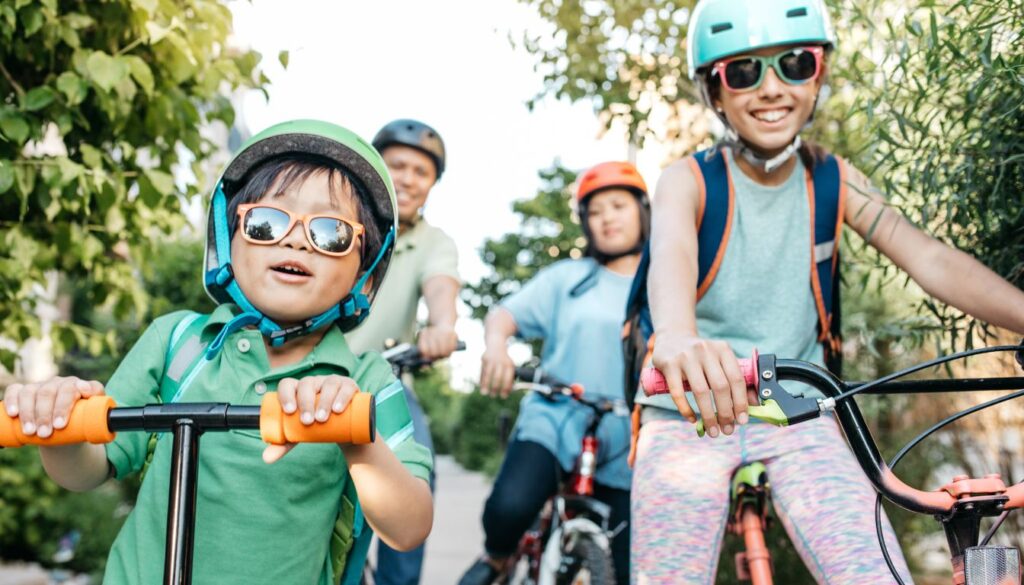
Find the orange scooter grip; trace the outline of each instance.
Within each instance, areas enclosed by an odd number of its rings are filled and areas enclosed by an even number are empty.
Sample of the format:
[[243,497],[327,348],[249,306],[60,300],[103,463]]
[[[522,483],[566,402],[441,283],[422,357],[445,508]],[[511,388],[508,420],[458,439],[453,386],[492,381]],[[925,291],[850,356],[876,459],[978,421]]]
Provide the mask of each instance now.
[[283,412],[277,393],[269,393],[264,396],[260,411],[260,433],[266,443],[279,445],[287,443],[334,443],[365,444],[372,443],[375,438],[375,400],[373,394],[361,392],[355,394],[346,409],[340,414],[332,413],[326,422],[315,421],[311,426],[301,423],[299,410],[289,415]]
[[107,417],[110,410],[116,406],[114,399],[108,396],[95,396],[75,402],[67,425],[64,429],[55,430],[51,436],[44,439],[34,435],[25,435],[18,417],[9,417],[0,400],[0,447],[18,447],[26,445],[55,446],[89,442],[95,444],[110,443],[116,435],[109,430]]

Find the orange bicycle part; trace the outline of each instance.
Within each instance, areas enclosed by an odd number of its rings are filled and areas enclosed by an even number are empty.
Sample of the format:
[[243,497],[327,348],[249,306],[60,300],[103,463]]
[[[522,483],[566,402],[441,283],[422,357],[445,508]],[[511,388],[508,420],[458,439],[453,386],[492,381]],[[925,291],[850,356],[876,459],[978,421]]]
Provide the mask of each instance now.
[[736,561],[737,575],[742,579],[750,579],[753,585],[773,585],[770,553],[766,545],[764,534],[764,522],[755,505],[748,503],[743,506],[740,516],[739,528],[745,544],[745,552],[737,554]]

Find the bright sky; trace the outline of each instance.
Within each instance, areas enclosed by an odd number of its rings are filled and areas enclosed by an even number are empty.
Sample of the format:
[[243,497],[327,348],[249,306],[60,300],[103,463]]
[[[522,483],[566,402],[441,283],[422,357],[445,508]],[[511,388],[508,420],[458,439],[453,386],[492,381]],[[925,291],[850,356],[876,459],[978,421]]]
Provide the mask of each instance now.
[[[539,187],[537,172],[557,159],[570,168],[580,169],[607,160],[624,160],[628,152],[621,133],[598,140],[601,128],[590,103],[570,104],[548,98],[530,113],[524,103],[543,88],[541,76],[533,71],[534,57],[512,47],[508,37],[547,32],[535,11],[512,0],[353,1],[319,0],[231,2],[235,18],[236,43],[263,53],[265,71],[272,81],[269,102],[257,93],[246,97],[241,115],[253,133],[277,122],[295,118],[320,118],[346,126],[369,140],[384,123],[397,118],[417,118],[437,128],[446,143],[449,161],[445,175],[431,193],[424,215],[456,240],[460,256],[460,269],[466,281],[475,282],[487,271],[477,252],[485,239],[516,230],[518,218],[511,212],[511,201],[534,195]],[[482,327],[469,319],[460,319],[458,330],[470,349],[452,360],[457,384],[467,377],[475,377],[482,348]],[[657,182],[657,155],[643,152],[638,163],[649,184]],[[288,49],[291,61],[284,71],[276,59],[279,51]]]

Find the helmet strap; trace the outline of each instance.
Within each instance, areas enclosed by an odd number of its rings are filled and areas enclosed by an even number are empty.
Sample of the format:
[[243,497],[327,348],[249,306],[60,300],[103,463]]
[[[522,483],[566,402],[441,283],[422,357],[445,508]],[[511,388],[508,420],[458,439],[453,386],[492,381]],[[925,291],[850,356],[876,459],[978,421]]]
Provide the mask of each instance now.
[[342,317],[357,317],[360,323],[369,314],[370,302],[362,289],[390,248],[395,238],[395,228],[390,228],[379,253],[370,266],[357,281],[348,295],[338,303],[326,311],[297,325],[284,328],[257,309],[247,298],[234,277],[230,259],[230,238],[226,210],[226,198],[219,184],[213,198],[215,243],[217,250],[218,267],[208,271],[205,276],[208,288],[225,292],[243,311],[226,324],[207,348],[206,359],[212,360],[223,346],[230,334],[243,328],[255,325],[273,346],[277,347],[295,338],[306,335],[338,320]]

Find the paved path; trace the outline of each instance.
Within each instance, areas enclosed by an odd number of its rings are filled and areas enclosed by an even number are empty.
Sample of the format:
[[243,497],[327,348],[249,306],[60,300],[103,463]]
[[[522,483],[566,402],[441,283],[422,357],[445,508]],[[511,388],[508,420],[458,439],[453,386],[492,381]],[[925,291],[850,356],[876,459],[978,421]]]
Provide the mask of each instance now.
[[422,585],[454,585],[465,570],[482,552],[484,536],[480,520],[484,503],[491,489],[491,481],[482,474],[463,470],[450,456],[439,456],[437,460],[437,492],[435,502],[435,521],[432,533],[427,542],[427,549]]

